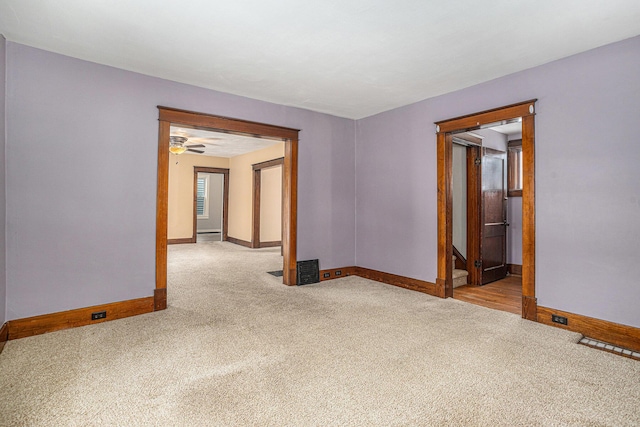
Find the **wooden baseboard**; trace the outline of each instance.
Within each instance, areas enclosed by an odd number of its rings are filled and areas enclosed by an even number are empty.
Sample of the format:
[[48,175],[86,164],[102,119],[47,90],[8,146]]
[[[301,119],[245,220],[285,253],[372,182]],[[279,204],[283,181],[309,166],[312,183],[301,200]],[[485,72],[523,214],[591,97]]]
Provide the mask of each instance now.
[[537,321],[538,312],[537,309],[538,309],[537,302],[537,298],[529,296],[522,296],[522,318],[533,321]]
[[165,288],[158,288],[154,289],[154,311],[156,311],[163,310],[167,308],[167,289]]
[[450,287],[449,292],[452,295],[447,295],[447,292],[445,279],[437,278],[436,279],[435,288],[435,292],[434,296],[441,298],[453,297],[453,287]]
[[337,279],[345,277],[352,275],[356,275],[355,273],[356,267],[352,266],[348,267],[345,267],[332,269],[320,270],[320,281],[323,281]]
[[322,270],[320,272],[320,281],[324,281],[336,279],[353,275],[383,283],[400,287],[432,295],[437,297],[437,286],[432,283],[420,280],[383,272],[366,268],[354,266]]
[[167,239],[167,243],[168,245],[175,244],[185,244],[196,243],[196,238],[179,238],[175,239]]
[[[142,298],[88,307],[27,318],[8,321],[8,339],[12,340],[50,332],[123,318],[155,311],[154,310],[154,297]],[[92,313],[101,312],[106,311],[106,317],[98,320],[91,320]]]
[[239,239],[229,236],[228,235],[227,240],[228,242],[246,247],[251,248],[252,248],[252,243],[250,242]]
[[522,265],[512,264],[507,264],[508,273],[514,275],[522,275]]
[[[640,328],[624,325],[539,306],[535,297],[523,296],[522,301],[523,318],[545,324],[577,332],[589,337],[635,351],[640,351]],[[320,270],[320,280],[324,281],[354,275],[376,281],[444,298],[444,281],[438,285],[428,282],[361,267],[342,267],[344,268]],[[568,325],[557,324],[551,321],[552,313],[568,318]],[[336,277],[337,271],[342,273]]]
[[354,274],[361,277],[380,282],[420,292],[435,296],[439,296],[437,290],[437,286],[433,283],[388,273],[361,267],[356,267]]
[[[545,307],[537,306],[537,321],[544,324],[561,328],[580,333],[587,337],[592,338],[634,351],[640,351],[640,328],[620,324],[554,309]],[[567,318],[567,325],[552,322],[552,315],[557,315]]]
[[246,241],[232,237],[228,236],[227,237],[226,241],[235,244],[250,248],[264,248],[282,246],[282,241],[260,242],[256,244],[252,242]]
[[258,246],[260,248],[266,248],[273,247],[277,247],[282,245],[282,242],[280,241],[272,241],[268,242],[260,242]]
[[7,341],[8,341],[9,331],[8,323],[4,323],[2,327],[0,329],[0,353],[3,353],[2,352]]

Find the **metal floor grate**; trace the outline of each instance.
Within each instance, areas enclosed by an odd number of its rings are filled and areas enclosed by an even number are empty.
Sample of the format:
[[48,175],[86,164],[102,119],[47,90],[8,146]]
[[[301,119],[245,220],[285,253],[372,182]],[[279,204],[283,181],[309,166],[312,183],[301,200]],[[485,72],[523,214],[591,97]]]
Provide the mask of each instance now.
[[272,275],[276,277],[282,277],[283,275],[283,270],[278,270],[276,271],[271,271],[267,273],[271,275]]
[[593,339],[588,337],[584,337],[579,341],[579,345],[580,344],[593,348],[617,354],[640,361],[640,352],[635,352],[635,351],[619,347],[615,345]]
[[317,283],[320,281],[319,276],[319,262],[318,258],[313,260],[299,261],[297,263],[297,285],[303,285]]

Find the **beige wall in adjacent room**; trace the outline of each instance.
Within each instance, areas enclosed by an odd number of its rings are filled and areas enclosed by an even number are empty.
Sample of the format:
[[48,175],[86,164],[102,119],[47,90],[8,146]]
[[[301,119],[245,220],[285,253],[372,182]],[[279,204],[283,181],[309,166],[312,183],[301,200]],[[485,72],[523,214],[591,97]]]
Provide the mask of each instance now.
[[279,158],[284,157],[284,142],[278,142],[271,146],[257,151],[234,157],[229,160],[230,177],[229,180],[230,187],[229,192],[229,224],[228,236],[251,243],[252,226],[253,171],[252,165],[258,163]]
[[225,168],[229,168],[230,159],[226,158],[186,154],[177,155],[169,154],[169,183],[168,206],[168,239],[191,238],[193,233],[193,202],[194,166],[204,167]]
[[279,166],[271,168],[263,169],[261,173],[261,188],[260,211],[260,242],[268,242],[281,241],[282,231],[282,174],[283,170],[282,166]]

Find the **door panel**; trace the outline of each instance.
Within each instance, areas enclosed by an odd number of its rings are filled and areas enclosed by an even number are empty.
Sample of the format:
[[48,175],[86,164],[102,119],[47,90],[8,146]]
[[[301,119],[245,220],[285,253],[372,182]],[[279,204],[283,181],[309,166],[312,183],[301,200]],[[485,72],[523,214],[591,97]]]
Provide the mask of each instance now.
[[486,148],[483,149],[481,180],[482,196],[482,218],[480,259],[482,264],[481,271],[481,283],[486,284],[506,277],[507,270],[506,257],[506,153]]

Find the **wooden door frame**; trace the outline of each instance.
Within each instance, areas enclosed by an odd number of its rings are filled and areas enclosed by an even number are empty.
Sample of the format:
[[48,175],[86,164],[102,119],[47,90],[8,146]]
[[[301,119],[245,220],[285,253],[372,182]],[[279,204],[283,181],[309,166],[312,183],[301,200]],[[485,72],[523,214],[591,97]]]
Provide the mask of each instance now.
[[261,205],[260,201],[261,195],[261,173],[263,169],[281,166],[284,164],[284,157],[279,158],[262,162],[252,165],[253,173],[253,188],[252,219],[252,234],[251,247],[254,248],[281,246],[282,242],[261,242],[260,237],[260,225]]
[[481,233],[481,185],[480,166],[476,164],[476,159],[482,157],[482,145],[475,145],[467,147],[467,259],[468,283],[475,286],[480,285],[481,277],[479,270],[475,266],[474,261],[480,259]]
[[166,294],[167,280],[167,242],[168,198],[169,140],[171,124],[190,126],[199,129],[230,133],[283,141],[285,142],[283,196],[284,211],[283,220],[284,224],[283,243],[283,284],[288,285],[296,285],[297,216],[298,141],[299,130],[266,124],[189,111],[159,106],[159,116],[157,184],[156,231],[156,287],[154,293],[155,310],[165,309],[167,304]]
[[[452,144],[456,142],[465,146],[466,160],[466,202],[467,210],[466,214],[467,236],[466,256],[464,269],[468,272],[467,283],[471,285],[479,285],[479,276],[478,271],[474,266],[474,261],[480,258],[480,231],[481,227],[480,212],[480,199],[481,191],[480,166],[476,164],[476,159],[482,158],[482,138],[466,134],[461,134],[452,139]],[[463,141],[454,141],[454,139]]]
[[197,185],[198,173],[202,173],[223,174],[223,201],[222,228],[221,237],[222,241],[227,241],[228,233],[228,212],[229,190],[229,169],[225,168],[219,168],[194,166],[193,204],[193,242],[196,243],[197,237]]
[[481,112],[436,122],[437,144],[437,170],[438,252],[436,287],[437,295],[443,298],[453,297],[452,260],[452,195],[453,191],[452,180],[452,132],[478,129],[480,126],[504,120],[522,118],[523,182],[522,201],[523,209],[522,240],[523,269],[522,276],[522,317],[529,320],[537,321],[537,301],[535,295],[535,126],[535,104],[537,99],[523,102]]

